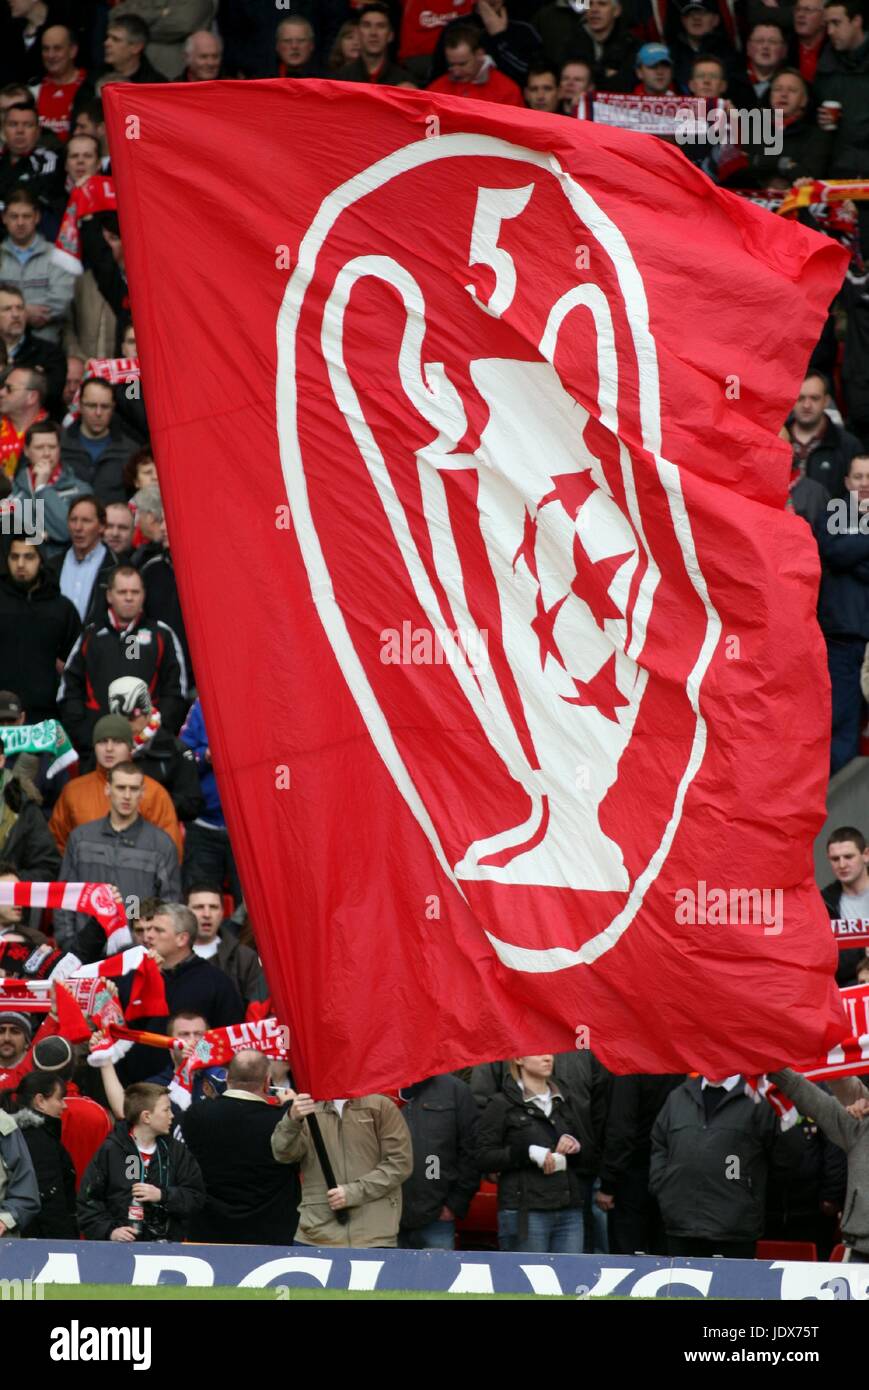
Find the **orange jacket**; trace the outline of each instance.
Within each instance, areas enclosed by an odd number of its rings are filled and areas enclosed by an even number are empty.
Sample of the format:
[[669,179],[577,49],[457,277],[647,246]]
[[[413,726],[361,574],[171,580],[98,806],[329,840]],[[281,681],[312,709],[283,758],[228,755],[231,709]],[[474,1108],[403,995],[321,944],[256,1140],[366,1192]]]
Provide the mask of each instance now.
[[[65,851],[66,843],[71,831],[79,825],[105,817],[109,810],[109,802],[105,792],[106,772],[98,767],[93,772],[70,780],[63,789],[50,818],[49,827],[62,855]],[[167,833],[175,844],[180,861],[183,849],[180,827],[171,798],[164,788],[152,778],[144,776],[144,792],[140,809],[142,817]]]

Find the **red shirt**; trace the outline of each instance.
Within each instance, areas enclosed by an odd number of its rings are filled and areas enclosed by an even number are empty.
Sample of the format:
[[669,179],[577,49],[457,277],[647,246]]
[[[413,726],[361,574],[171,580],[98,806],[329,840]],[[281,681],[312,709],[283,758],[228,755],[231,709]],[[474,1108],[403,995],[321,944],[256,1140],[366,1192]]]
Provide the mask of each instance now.
[[813,46],[806,45],[800,40],[799,45],[799,72],[806,82],[811,84],[815,79],[819,57],[824,44],[825,34],[821,33]]
[[[8,477],[12,478],[16,472],[21,452],[23,448],[25,431],[19,432],[9,417],[0,415],[0,471],[5,472]],[[43,407],[35,418],[34,423],[47,418],[47,412]]]
[[37,100],[37,108],[40,126],[52,130],[61,141],[66,142],[69,138],[71,126],[71,108],[76,94],[86,75],[85,69],[78,69],[74,80],[70,83],[58,84],[47,78],[40,83]]
[[430,54],[434,51],[440,31],[452,21],[470,15],[474,9],[474,0],[402,0],[402,13],[399,62],[403,62],[408,57]]
[[494,67],[489,71],[486,81],[482,83],[466,82],[454,82],[447,73],[428,85],[427,91],[443,93],[503,104],[508,104],[524,108],[524,101],[519,86]]

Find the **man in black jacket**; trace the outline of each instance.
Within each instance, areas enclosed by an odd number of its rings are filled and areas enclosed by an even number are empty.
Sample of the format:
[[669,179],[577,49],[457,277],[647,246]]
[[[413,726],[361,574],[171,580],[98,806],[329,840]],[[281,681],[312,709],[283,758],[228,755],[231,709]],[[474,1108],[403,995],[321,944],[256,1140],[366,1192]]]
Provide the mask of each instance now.
[[598,1207],[608,1213],[609,1247],[612,1254],[664,1254],[663,1232],[656,1203],[649,1193],[649,1171],[651,1160],[651,1131],[662,1106],[670,1093],[684,1078],[677,1075],[638,1075],[613,1076],[600,1175],[600,1188],[594,1199]]
[[64,167],[60,155],[40,141],[39,119],[35,103],[23,100],[7,109],[3,130],[4,144],[0,160],[0,205],[4,205],[13,188],[20,185],[26,185],[37,199],[41,214],[39,230],[48,240],[53,240],[58,231],[66,200]]
[[210,962],[233,982],[246,1009],[251,1002],[260,1002],[268,998],[268,987],[256,952],[239,941],[232,931],[220,929],[223,918],[223,904],[220,889],[214,883],[192,882],[185,895],[186,904],[197,920],[197,940],[193,948],[197,956]]
[[136,449],[136,442],[124,432],[115,415],[115,397],[111,383],[92,377],[81,387],[81,419],[64,431],[61,440],[61,461],[88,485],[103,504],[127,501],[123,479],[124,466]]
[[[169,1014],[192,1013],[207,1019],[211,1028],[224,1027],[244,1020],[244,1006],[232,981],[192,951],[197,938],[197,922],[193,914],[180,903],[163,902],[153,916],[144,924],[144,945],[158,954]],[[118,1071],[127,1082],[157,1074],[165,1064],[164,1050],[136,1044],[123,1059]],[[166,1017],[142,1022],[145,1031],[166,1032]],[[120,991],[123,1005],[124,986]]]
[[765,1103],[757,1104],[745,1093],[744,1078],[735,1074],[719,1082],[703,1077],[690,1077],[669,1094],[654,1125],[651,1138],[650,1190],[658,1201],[667,1238],[667,1253],[672,1256],[754,1258],[755,1243],[763,1231],[768,1164],[779,1129],[773,1108]]
[[146,683],[138,677],[126,676],[112,681],[108,689],[109,712],[122,715],[130,722],[133,736],[132,758],[136,766],[164,788],[172,799],[179,820],[191,821],[201,814],[205,806],[194,756],[191,750],[163,726],[159,712],[155,710]]
[[511,18],[506,0],[490,0],[480,5],[479,13],[460,18],[445,27],[440,34],[434,53],[430,78],[434,79],[446,71],[445,43],[449,41],[451,29],[456,26],[478,28],[483,48],[502,72],[523,88],[532,63],[541,52],[541,37],[531,24]]
[[448,1074],[429,1078],[399,1091],[399,1098],[404,1101],[403,1117],[410,1131],[413,1149],[414,1170],[402,1187],[402,1212],[398,1243],[400,1248],[423,1249],[453,1249],[455,1244],[455,1222],[465,1216],[479,1185],[479,1174],[476,1163],[475,1140],[479,1111],[469,1087],[455,1076]]
[[567,59],[582,59],[592,67],[595,88],[602,91],[630,93],[635,85],[635,59],[639,45],[629,32],[618,0],[591,0],[581,14],[556,0],[535,13],[535,27],[541,37],[545,59],[558,70]]
[[108,691],[112,681],[125,675],[142,679],[160,712],[163,726],[177,735],[187,709],[187,678],[182,649],[175,633],[164,622],[147,623],[143,616],[145,593],[141,576],[130,566],[117,566],[111,573],[107,589],[108,621],[104,626],[88,625],[65,665],[58,701],[64,726],[81,754],[91,750],[93,725],[100,716],[109,712]]
[[0,687],[15,690],[20,696],[33,724],[55,716],[59,673],[78,637],[81,625],[74,605],[60,594],[57,580],[44,565],[41,552],[33,542],[12,537],[7,554],[8,572],[0,576]]
[[828,515],[816,531],[823,568],[818,605],[818,620],[827,642],[828,663],[832,689],[831,776],[858,755],[863,717],[863,702],[860,683],[860,674],[869,634],[869,455],[857,454],[851,459],[845,479],[847,505],[831,501]]
[[301,1192],[297,1165],[280,1165],[273,1157],[271,1143],[272,1131],[286,1113],[287,1104],[273,1105],[268,1101],[269,1059],[260,1052],[248,1050],[237,1053],[229,1064],[226,1091],[216,1099],[192,1105],[185,1113],[180,1126],[185,1142],[201,1167],[208,1199],[190,1223],[189,1239],[195,1241],[236,1244],[291,1246],[295,1235]]
[[[0,404],[22,437],[31,424],[44,417],[43,408],[47,401],[49,411],[59,417],[63,411],[62,394],[66,377],[66,359],[59,347],[35,336],[25,319],[26,305],[20,289],[9,281],[0,285],[0,333],[9,363],[3,382],[9,389],[5,399]],[[16,410],[11,399],[13,391],[19,403]]]
[[860,442],[856,437],[832,421],[826,412],[831,403],[829,383],[821,373],[811,371],[803,381],[797,401],[786,423],[793,451],[794,464],[803,475],[823,485],[832,496],[840,496],[851,460],[861,452]]
[[140,1082],[126,1087],[123,1118],[100,1147],[83,1176],[78,1201],[79,1225],[86,1239],[122,1242],[164,1240],[181,1241],[188,1237],[191,1218],[204,1205],[206,1194],[198,1162],[185,1145],[169,1136],[174,1120],[167,1088]]
[[[836,879],[823,888],[822,895],[831,920],[843,920],[852,921],[869,920],[869,849],[864,835],[855,827],[846,826],[835,829],[828,838],[826,847],[827,857]],[[840,950],[836,979],[841,988],[856,983],[856,971],[865,954],[861,948]]]

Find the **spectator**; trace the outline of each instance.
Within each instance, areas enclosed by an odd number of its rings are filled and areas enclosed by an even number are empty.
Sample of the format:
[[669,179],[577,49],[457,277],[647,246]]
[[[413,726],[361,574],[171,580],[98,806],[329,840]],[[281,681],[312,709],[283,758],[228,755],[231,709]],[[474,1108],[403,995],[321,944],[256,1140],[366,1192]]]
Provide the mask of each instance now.
[[869,451],[869,271],[853,263],[846,274],[839,300],[847,315],[843,348],[842,379],[849,428],[860,440],[863,451]]
[[95,497],[89,495],[78,499],[69,507],[68,528],[71,544],[64,556],[59,574],[61,592],[73,603],[83,624],[93,620],[95,606],[104,613],[106,604],[97,600],[104,593],[109,576],[116,566],[116,559],[107,549],[102,540],[106,518],[105,506]]
[[167,1088],[141,1083],[129,1086],[125,1094],[124,1117],[102,1145],[83,1177],[78,1202],[79,1225],[86,1239],[122,1241],[185,1240],[191,1219],[205,1203],[205,1190],[197,1161],[184,1144],[169,1136],[174,1120]]
[[639,80],[634,89],[634,94],[642,96],[659,97],[663,95],[675,95],[673,84],[673,65],[669,49],[664,44],[647,43],[638,50],[636,61],[636,74]]
[[29,369],[30,376],[25,382],[16,376],[17,384],[29,393],[38,392],[38,401],[30,397],[30,414],[20,402],[14,408],[9,398],[2,406],[5,413],[15,420],[20,434],[38,418],[42,418],[39,413],[47,401],[53,410],[59,410],[66,376],[66,364],[62,353],[58,347],[35,337],[26,322],[26,306],[22,292],[18,287],[4,283],[0,284],[0,333],[9,366],[6,375],[7,382],[13,372]]
[[433,78],[442,76],[447,66],[445,47],[451,41],[454,27],[476,28],[484,51],[493,61],[501,72],[521,88],[525,85],[532,63],[543,62],[557,73],[558,65],[541,57],[541,37],[531,24],[511,17],[506,0],[477,0],[476,12],[465,16],[452,13],[453,22],[441,31],[434,54],[431,74]]
[[144,53],[150,37],[148,25],[137,13],[124,13],[117,17],[114,9],[109,19],[104,46],[105,67],[97,79],[96,90],[101,95],[104,84],[120,80],[132,83],[166,82],[166,77],[154,67]]
[[518,86],[497,69],[493,59],[485,52],[479,32],[471,26],[457,25],[452,27],[444,46],[448,73],[430,83],[428,90],[477,99],[495,103],[523,106],[522,95]]
[[717,58],[729,66],[735,56],[725,34],[721,30],[721,17],[717,0],[676,0],[673,16],[668,26],[668,45],[674,61],[675,84],[680,91],[688,91],[694,61],[701,55],[707,58]]
[[[279,1163],[300,1164],[304,1192],[296,1239],[302,1245],[359,1248],[388,1248],[396,1246],[402,1207],[401,1186],[414,1169],[409,1131],[399,1110],[391,1100],[381,1094],[316,1103],[305,1093],[298,1095],[274,1129],[271,1142],[273,1155]],[[315,1114],[337,1186],[329,1188],[304,1119]],[[346,1225],[339,1222],[336,1212],[347,1211]]]
[[618,0],[590,0],[582,14],[553,0],[535,14],[535,25],[541,36],[545,59],[558,66],[570,58],[580,58],[592,65],[596,90],[630,93],[635,83],[634,69],[636,52],[639,46],[630,34]]
[[127,501],[122,479],[124,466],[136,447],[135,443],[123,430],[119,422],[114,419],[115,409],[114,393],[111,383],[92,377],[83,383],[80,396],[81,418],[64,431],[61,447],[63,461],[81,478],[89,484],[102,503]]
[[770,1074],[770,1080],[796,1104],[803,1115],[813,1117],[824,1134],[847,1154],[847,1188],[841,1222],[842,1234],[852,1262],[869,1263],[869,1200],[866,1180],[869,1167],[869,1110],[864,1102],[861,1108],[863,1118],[858,1118],[818,1086],[788,1068]]
[[277,76],[294,78],[319,77],[324,75],[314,56],[315,48],[315,37],[313,27],[308,19],[303,16],[295,16],[282,20],[277,26],[275,40]]
[[454,1249],[456,1220],[464,1218],[479,1186],[475,1145],[479,1112],[469,1087],[455,1076],[448,1074],[429,1078],[399,1091],[399,1098],[405,1102],[402,1114],[411,1136],[414,1167],[402,1190],[402,1214],[398,1243],[401,1248],[422,1249]]
[[772,79],[785,64],[787,57],[787,45],[782,27],[773,20],[764,19],[751,27],[746,44],[747,57],[743,91],[732,93],[734,102],[749,107],[768,107]]
[[31,1044],[31,1028],[27,1014],[0,1005],[0,1072],[13,1070],[22,1062]]
[[129,721],[133,737],[133,761],[152,779],[165,789],[171,798],[180,821],[193,820],[204,807],[195,761],[191,750],[163,727],[159,712],[155,710],[145,682],[135,677],[120,677],[110,684],[108,694],[109,706],[113,715],[119,715]]
[[777,73],[770,84],[769,97],[771,109],[782,112],[782,149],[775,152],[761,142],[747,149],[749,166],[746,177],[749,186],[789,188],[797,178],[823,178],[829,162],[832,137],[809,118],[809,91],[806,83],[797,70],[784,68]]
[[[3,413],[0,417],[0,469],[11,479],[18,468],[26,434],[32,424],[48,418],[44,406],[46,391],[46,380],[43,373],[32,368],[12,366],[0,382],[0,407]],[[11,310],[21,308],[23,317],[23,301],[16,292],[5,294],[0,286],[0,336],[2,332],[4,304]]]
[[37,231],[40,214],[36,196],[24,185],[10,192],[2,216],[7,235],[0,245],[0,282],[17,286],[25,299],[26,321],[35,338],[59,345],[61,326],[74,292],[74,276],[52,263],[52,246]]
[[[827,858],[834,875],[834,880],[823,888],[822,895],[831,920],[869,921],[869,851],[865,837],[857,828],[845,826],[834,830],[828,838],[826,848]],[[857,969],[865,958],[862,949],[840,950],[836,978],[840,988],[855,983]]]
[[62,394],[63,402],[67,408],[71,407],[79,392],[84,378],[85,366],[85,358],[71,353],[67,358],[67,366],[65,382]]
[[[217,0],[176,0],[170,5],[164,0],[121,0],[112,9],[109,21],[109,36],[120,21],[129,17],[142,21],[147,28],[147,45],[143,60],[159,74],[156,80],[177,80],[183,75],[185,54],[184,45],[186,38],[195,31],[206,29],[213,22]],[[109,53],[107,40],[107,61],[117,63],[117,59]],[[129,80],[138,81],[155,80],[137,75]],[[128,29],[128,40],[132,36]]]
[[40,211],[40,231],[53,242],[59,228],[66,201],[62,160],[56,150],[41,142],[38,114],[31,95],[27,101],[22,100],[7,109],[3,126],[4,145],[0,159],[0,205],[5,205],[13,189],[26,184],[36,197]]
[[7,553],[8,573],[0,575],[0,686],[6,689],[14,687],[21,697],[34,724],[55,716],[58,673],[76,642],[80,629],[80,623],[74,606],[60,594],[57,580],[45,564],[39,548],[30,541],[13,537]]
[[477,1158],[479,1171],[498,1173],[498,1240],[501,1250],[581,1254],[584,1247],[584,1211],[588,1184],[578,1171],[581,1149],[579,1116],[570,1099],[553,1081],[553,1055],[528,1055],[511,1062],[500,1092],[491,1098],[479,1121],[477,1132]]
[[[835,130],[835,139],[828,176],[835,179],[865,178],[869,171],[869,41],[860,0],[826,0],[824,8],[828,41],[818,60],[815,94],[820,108],[819,123]],[[869,249],[869,208],[861,202],[858,206],[864,257]],[[837,119],[823,109],[823,102],[837,101],[842,104]]]
[[66,147],[65,164],[69,183],[74,187],[82,186],[100,169],[100,146],[96,135],[80,134],[73,134]]
[[115,557],[118,564],[127,564],[131,556],[134,525],[134,517],[127,503],[117,502],[106,505],[106,525],[103,538],[105,544]]
[[56,879],[59,865],[59,856],[39,806],[29,796],[21,781],[15,778],[6,767],[5,751],[0,740],[0,858],[13,866],[20,879],[31,881],[52,881]]
[[723,59],[705,54],[701,54],[692,60],[687,88],[690,95],[703,99],[711,103],[723,98],[727,90],[727,68]]
[[46,559],[54,561],[63,555],[70,541],[69,512],[73,503],[90,495],[89,486],[63,466],[60,450],[61,429],[52,421],[46,419],[32,424],[25,433],[22,456],[12,485],[12,497],[23,501],[40,502],[43,509],[45,532],[43,551]]
[[637,1075],[613,1076],[600,1173],[600,1188],[595,1197],[597,1207],[608,1214],[609,1248],[611,1254],[665,1254],[664,1235],[657,1204],[649,1191],[652,1127],[669,1093],[685,1079],[678,1075]]
[[844,480],[852,460],[861,450],[860,441],[841,426],[835,424],[826,413],[832,403],[828,381],[821,373],[810,371],[803,382],[797,401],[786,423],[793,451],[794,465],[799,473],[821,483],[831,495],[839,496],[843,493]]
[[232,932],[222,930],[223,904],[220,888],[212,883],[192,883],[185,893],[186,905],[197,919],[197,940],[193,951],[203,959],[209,960],[234,982],[246,1011],[251,1001],[262,1002],[270,996],[257,952],[242,944]]
[[[96,765],[93,771],[69,781],[62,791],[49,822],[49,828],[61,855],[65,852],[68,840],[73,830],[98,820],[106,815],[108,772],[120,763],[130,761],[132,756],[133,732],[128,720],[119,714],[109,714],[97,721],[94,730],[94,750]],[[142,817],[167,835],[172,841],[180,858],[182,841],[177,817],[168,792],[154,779],[144,773],[144,787],[139,811]]]
[[115,331],[114,356],[120,356],[124,335],[131,322],[129,292],[126,275],[123,245],[120,235],[117,213],[108,211],[83,218],[80,225],[83,264],[86,272],[90,270],[99,293],[114,317]]
[[[167,897],[178,893],[179,881],[177,850],[169,836],[141,816],[140,808],[144,790],[144,776],[130,761],[115,764],[108,772],[106,786],[108,813],[104,818],[80,825],[71,831],[66,845],[59,878],[72,882],[108,882],[116,886],[123,900],[139,902],[149,896]],[[95,919],[85,914],[57,910],[54,914],[55,939],[63,949],[72,950],[86,963],[98,960],[105,954],[105,935]]]
[[108,621],[105,625],[88,624],[66,663],[57,700],[66,729],[81,754],[90,752],[92,727],[101,714],[108,713],[108,688],[113,680],[127,674],[143,679],[167,729],[177,734],[187,708],[187,681],[183,655],[176,634],[162,622],[145,622],[143,615],[145,593],[141,575],[130,566],[116,566],[110,574],[107,587]]
[[816,531],[823,568],[819,598],[818,619],[826,640],[832,692],[831,776],[858,755],[863,718],[863,708],[860,675],[869,629],[869,532],[860,529],[862,519],[869,510],[869,455],[857,453],[850,461],[845,479],[846,493],[854,493],[857,500],[856,516],[849,507],[847,523],[830,514]]
[[191,749],[196,763],[205,805],[204,812],[187,827],[182,872],[184,885],[187,890],[197,881],[213,882],[222,885],[226,880],[236,903],[240,903],[243,896],[220,800],[201,703],[198,698],[192,706],[180,734],[181,741]]
[[[0,1239],[19,1237],[22,1230],[38,1217],[40,1209],[39,1191],[33,1164],[23,1136],[13,1117],[0,1109]],[[2,1037],[2,1023],[0,1023],[0,1037]]]
[[77,67],[78,47],[72,30],[66,24],[53,24],[42,32],[41,47],[42,64],[46,74],[34,94],[41,129],[50,131],[62,142],[66,142],[70,135],[73,104],[80,94],[85,95],[92,90],[86,82],[86,69]]
[[344,22],[338,32],[330,53],[327,65],[328,71],[327,75],[334,77],[341,68],[358,60],[361,53],[358,22],[355,18]]
[[123,477],[125,491],[131,499],[138,492],[148,488],[158,488],[158,482],[157,471],[152,452],[149,446],[143,446],[130,457],[125,465]]
[[667,1253],[672,1256],[703,1257],[717,1255],[751,1260],[763,1228],[769,1160],[779,1127],[770,1105],[757,1105],[745,1092],[743,1077],[735,1074],[718,1083],[705,1077],[690,1077],[670,1092],[653,1126],[650,1189],[657,1199],[667,1237]]
[[288,1169],[276,1161],[272,1151],[272,1134],[286,1113],[286,1105],[272,1106],[268,1099],[270,1060],[258,1051],[240,1051],[229,1064],[226,1091],[211,1104],[190,1106],[180,1123],[184,1140],[202,1170],[208,1199],[190,1224],[190,1240],[216,1243],[292,1245],[296,1230],[301,1195],[297,1167]]
[[797,0],[792,11],[793,28],[796,41],[796,65],[801,75],[807,84],[811,84],[815,81],[819,59],[826,41],[826,26],[824,0]]
[[557,113],[559,109],[559,84],[557,75],[549,66],[542,65],[532,65],[528,73],[524,89],[525,104],[531,109],[553,113]]
[[205,30],[198,30],[189,35],[185,41],[184,47],[185,69],[181,79],[190,82],[215,80],[220,77],[223,52],[223,43],[220,37]]
[[[1,906],[0,911],[0,940],[23,940],[32,950],[46,944],[48,939],[44,934],[28,924],[25,919],[27,910],[17,906]],[[19,882],[20,878],[13,865],[6,861],[0,861],[0,882]],[[0,1071],[6,1065],[0,1055]]]
[[23,1137],[31,1158],[39,1192],[40,1210],[38,1215],[23,1227],[21,1234],[27,1238],[75,1240],[79,1237],[76,1217],[76,1177],[72,1159],[63,1145],[61,1135],[61,1119],[66,1107],[66,1083],[55,1075],[38,1071],[30,1071],[19,1084],[15,1096],[14,1118]]
[[390,59],[389,51],[394,39],[394,34],[387,7],[382,4],[374,3],[363,6],[359,18],[360,56],[333,74],[338,80],[375,83],[381,85],[415,85],[410,74]]
[[[591,65],[586,60],[572,59],[564,63],[560,69],[559,90],[559,102],[562,113],[574,117],[578,115],[580,104],[590,106],[593,90],[593,73]],[[590,109],[587,114],[591,115]]]
[[[211,1027],[225,1027],[243,1020],[244,1012],[242,1002],[234,985],[224,974],[196,955],[193,950],[197,935],[197,922],[193,914],[180,903],[163,900],[157,903],[150,918],[144,920],[143,944],[154,953],[161,968],[170,1020],[165,1017],[142,1021],[144,1030],[167,1033],[171,1023],[184,1017],[206,1023]],[[166,1050],[135,1044],[123,1059],[119,1069],[127,1083],[158,1075],[166,1066]],[[121,996],[130,986],[122,981]],[[175,1036],[181,1036],[181,1031],[175,1027]]]
[[781,1134],[773,1151],[768,1184],[764,1236],[766,1240],[807,1241],[815,1244],[819,1261],[828,1260],[835,1241],[838,1219],[843,1211],[846,1186],[846,1164],[841,1150],[825,1136],[813,1120],[805,1119]]
[[146,587],[145,616],[151,620],[165,623],[178,637],[191,684],[194,680],[190,653],[160,493],[156,486],[140,488],[131,500],[131,507],[135,512],[139,531],[143,538],[143,544],[137,548],[131,560],[132,565],[139,570]]

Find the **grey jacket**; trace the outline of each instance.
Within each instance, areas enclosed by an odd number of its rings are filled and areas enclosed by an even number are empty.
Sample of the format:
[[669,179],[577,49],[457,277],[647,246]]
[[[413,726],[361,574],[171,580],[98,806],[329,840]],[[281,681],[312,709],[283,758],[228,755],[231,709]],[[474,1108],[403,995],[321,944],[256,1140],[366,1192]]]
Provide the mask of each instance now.
[[[112,829],[109,816],[76,827],[69,836],[59,876],[62,882],[105,882],[116,886],[125,902],[130,898],[157,897],[167,901],[179,901],[181,888],[178,856],[174,843],[166,833],[140,816],[128,829],[118,832]],[[73,951],[84,963],[92,963],[105,955],[105,937],[99,924],[89,915],[61,910],[54,913],[55,940],[65,950]]]
[[20,289],[28,303],[43,304],[49,308],[51,315],[48,324],[31,330],[37,339],[59,344],[64,319],[75,290],[75,276],[52,262],[52,245],[38,233],[34,242],[34,252],[23,266],[11,249],[11,238],[7,237],[0,244],[0,281],[14,284]]
[[693,1077],[680,1084],[667,1098],[653,1127],[649,1188],[658,1201],[666,1234],[675,1237],[736,1242],[756,1240],[762,1233],[765,1216],[765,1196],[770,1153],[778,1133],[777,1117],[769,1105],[756,1103],[745,1094],[742,1079],[723,1099],[707,1121],[700,1078]]
[[47,540],[43,547],[43,553],[52,558],[62,553],[69,545],[70,538],[67,522],[68,511],[73,502],[82,496],[93,495],[91,485],[77,477],[70,468],[63,466],[55,481],[33,489],[27,465],[17,471],[12,484],[12,497],[24,500],[39,500],[43,506],[44,528]]
[[845,1244],[869,1255],[869,1117],[857,1121],[833,1096],[789,1068],[770,1074],[770,1079],[796,1104],[801,1114],[812,1118],[827,1137],[845,1151],[848,1159],[846,1196],[841,1223]]
[[22,1228],[27,1226],[39,1215],[41,1208],[37,1179],[29,1150],[14,1118],[4,1111],[0,1111],[0,1219],[7,1229],[4,1237],[19,1236]]

